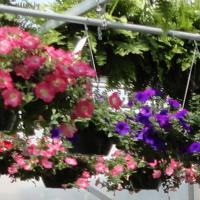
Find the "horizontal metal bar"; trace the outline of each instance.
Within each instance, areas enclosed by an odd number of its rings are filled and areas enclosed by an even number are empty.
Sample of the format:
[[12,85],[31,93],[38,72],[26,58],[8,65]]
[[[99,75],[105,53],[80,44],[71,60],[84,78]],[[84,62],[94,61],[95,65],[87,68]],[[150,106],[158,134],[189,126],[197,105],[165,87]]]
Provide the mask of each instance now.
[[122,29],[139,32],[148,33],[157,35],[166,34],[175,37],[192,40],[199,41],[200,41],[200,34],[180,31],[170,30],[166,33],[160,28],[153,27],[141,25],[132,24],[128,23],[126,24],[118,22],[114,22],[106,20],[76,16],[65,15],[63,14],[53,13],[35,10],[23,8],[19,8],[15,7],[2,5],[0,3],[0,12],[3,12],[15,14],[28,16],[39,17],[61,21],[72,23],[81,24],[85,24],[93,26],[98,26],[105,27],[113,29]]
[[[69,9],[62,13],[66,15],[70,15],[77,16],[82,15],[89,11],[93,9],[97,6],[97,2],[98,1],[92,0],[85,0],[80,3]],[[41,32],[44,32],[50,29],[54,29],[64,24],[66,22],[61,21],[49,20],[41,27]],[[101,4],[105,3],[109,0],[99,0],[99,2],[98,3]]]

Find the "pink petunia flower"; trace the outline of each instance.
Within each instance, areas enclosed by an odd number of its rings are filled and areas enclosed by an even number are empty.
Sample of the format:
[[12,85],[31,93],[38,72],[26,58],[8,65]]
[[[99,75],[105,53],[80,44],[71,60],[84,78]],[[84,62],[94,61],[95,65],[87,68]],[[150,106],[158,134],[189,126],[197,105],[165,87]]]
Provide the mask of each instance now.
[[67,137],[68,138],[73,138],[75,133],[76,133],[77,130],[76,127],[73,126],[69,124],[65,124],[63,123],[61,124],[60,124],[59,128],[61,132],[61,134]]
[[73,72],[69,70],[69,67],[71,64],[72,63],[65,60],[61,62],[59,62],[56,66],[56,72],[65,78],[74,78],[74,76]]
[[51,169],[53,167],[53,163],[46,158],[43,158],[41,161],[42,166],[47,169]]
[[90,174],[88,171],[83,171],[82,176],[84,178],[88,178],[86,179],[90,178],[91,175]]
[[153,174],[152,175],[154,179],[159,179],[161,176],[161,170],[153,170]]
[[124,167],[123,166],[119,164],[119,165],[114,166],[112,170],[111,171],[112,176],[116,176],[120,174],[124,171]]
[[192,168],[186,168],[184,169],[185,177],[185,181],[186,183],[190,183],[191,184],[195,182],[197,177],[197,172],[194,168],[190,167]]
[[102,163],[98,162],[100,163],[96,163],[94,167],[95,167],[95,171],[98,173],[104,173],[108,171],[108,170],[107,166],[103,163]]
[[0,43],[0,54],[6,55],[7,54],[11,52],[12,50],[12,45],[10,41],[5,39],[3,40],[1,40]]
[[74,112],[74,113],[77,117],[88,118],[92,116],[94,109],[94,105],[92,101],[88,99],[81,99],[77,104],[75,107]]
[[20,44],[20,46],[26,49],[34,49],[38,47],[40,43],[40,39],[38,37],[29,35],[21,39]]
[[85,178],[78,178],[75,184],[77,184],[75,185],[82,189],[84,189],[88,187],[89,185],[89,183],[87,179]]
[[64,92],[66,90],[68,82],[67,84],[67,80],[60,76],[59,75],[58,73],[55,73],[47,75],[44,79],[46,83],[47,82],[49,85],[49,87],[52,87],[56,93],[59,92]]
[[18,169],[16,164],[12,164],[9,168],[8,166],[8,172],[11,176],[12,175],[18,172]]
[[30,155],[39,155],[39,150],[37,149],[35,144],[32,144],[28,146],[27,150]]
[[9,88],[11,89],[7,89],[2,92],[2,96],[4,101],[4,105],[6,106],[15,107],[19,106],[22,102],[22,93],[16,89],[14,88]]
[[32,169],[31,165],[26,163],[27,164],[25,164],[22,166],[24,170],[29,171],[33,170]]
[[165,173],[167,176],[171,176],[174,172],[174,168],[173,168],[170,166],[169,166],[165,169]]
[[3,89],[8,88],[6,89],[10,88],[13,88],[13,82],[9,72],[4,70],[0,69],[0,89]]
[[53,89],[54,88],[49,87],[49,84],[45,82],[40,82],[39,85],[38,83],[34,89],[36,96],[41,99],[46,103],[50,103],[54,98],[55,97],[55,93]]
[[122,103],[122,101],[119,96],[117,92],[113,92],[115,93],[112,93],[111,97],[110,95],[108,101],[110,102],[108,103],[112,106],[111,107],[116,109],[117,110],[121,107]]
[[19,166],[22,166],[26,164],[25,161],[24,157],[21,155],[16,155],[15,154],[14,159]]
[[148,165],[152,167],[156,167],[158,163],[158,161],[157,160],[153,160],[153,162],[149,162]]
[[79,61],[73,64],[74,65],[69,66],[69,70],[72,72],[74,77],[86,76],[90,76],[89,75],[93,77],[97,76],[96,75],[95,71],[93,71],[93,68],[92,70],[89,64],[82,61]]
[[137,167],[137,162],[133,160],[129,160],[128,162],[127,160],[127,165],[128,169],[130,169],[135,170]]
[[26,65],[22,65],[22,64],[20,65],[16,65],[14,68],[14,70],[17,76],[19,76],[25,79],[26,80],[30,79],[30,77],[34,74],[34,70],[30,68]]
[[64,162],[72,166],[76,166],[78,164],[76,159],[75,158],[67,157],[66,157],[64,161],[66,161]]
[[23,61],[24,64],[28,66],[31,70],[36,70],[40,68],[44,63],[46,59],[40,56],[36,55],[34,55],[26,57]]

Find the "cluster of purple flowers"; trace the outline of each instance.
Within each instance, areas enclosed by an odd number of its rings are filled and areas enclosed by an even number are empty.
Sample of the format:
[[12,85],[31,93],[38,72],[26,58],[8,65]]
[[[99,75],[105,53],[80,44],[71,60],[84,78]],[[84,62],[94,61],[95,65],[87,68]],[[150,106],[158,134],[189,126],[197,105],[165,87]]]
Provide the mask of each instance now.
[[[172,134],[172,130],[174,130],[174,126],[179,126],[178,130],[180,133],[185,132],[185,134],[190,134],[191,128],[190,124],[187,123],[186,119],[188,112],[186,109],[182,109],[180,104],[176,99],[168,98],[165,100],[160,97],[156,99],[156,96],[160,96],[160,93],[153,89],[149,88],[142,91],[136,92],[133,97],[133,100],[128,102],[128,105],[132,111],[132,108],[139,111],[134,115],[131,111],[128,116],[126,113],[126,121],[119,121],[115,126],[115,131],[119,134],[123,136],[129,134],[132,136],[132,133],[135,132],[135,136],[137,140],[141,140],[145,143],[149,145],[155,150],[164,150],[168,147],[167,141],[165,141],[166,137],[161,136],[167,134]],[[200,151],[200,142],[192,144],[188,146],[187,152],[195,152]],[[135,123],[139,123],[141,128],[138,130],[133,127],[129,122]],[[161,107],[160,105],[164,105],[162,109]]]

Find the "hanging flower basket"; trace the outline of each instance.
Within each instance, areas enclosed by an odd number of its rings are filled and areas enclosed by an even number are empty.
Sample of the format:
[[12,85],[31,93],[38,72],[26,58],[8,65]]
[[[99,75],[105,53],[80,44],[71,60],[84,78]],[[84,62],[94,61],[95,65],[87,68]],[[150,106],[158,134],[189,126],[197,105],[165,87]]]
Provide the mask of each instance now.
[[76,181],[78,177],[77,176],[75,173],[75,170],[71,169],[65,169],[63,170],[57,170],[54,175],[52,172],[48,172],[45,174],[44,174],[41,176],[45,186],[48,188],[71,188],[72,186],[71,184]]
[[[88,168],[88,165],[85,161],[85,163],[82,161],[78,163],[78,166],[71,167],[60,170],[59,169],[54,172],[49,170],[48,172],[48,170],[43,174],[41,174],[41,176],[45,186],[48,188],[70,188],[74,187],[77,180],[82,180],[80,179],[82,176],[83,180],[85,178],[90,178],[87,176],[90,176],[88,172],[86,172]],[[87,179],[85,179],[85,183],[88,183]],[[88,177],[83,177],[86,176]]]
[[[73,106],[82,98],[90,98],[90,96],[83,87],[86,82],[90,82],[90,77],[94,77],[96,73],[87,63],[80,59],[80,55],[76,55],[72,52],[54,48],[50,46],[46,46],[39,37],[21,29],[18,27],[0,27],[0,58],[1,62],[0,73],[0,114],[5,116],[0,123],[1,130],[10,131],[14,128],[27,134],[33,134],[34,130],[39,127],[45,128],[50,125],[60,123],[67,120],[67,117],[71,116]],[[58,118],[53,117],[56,111]]]

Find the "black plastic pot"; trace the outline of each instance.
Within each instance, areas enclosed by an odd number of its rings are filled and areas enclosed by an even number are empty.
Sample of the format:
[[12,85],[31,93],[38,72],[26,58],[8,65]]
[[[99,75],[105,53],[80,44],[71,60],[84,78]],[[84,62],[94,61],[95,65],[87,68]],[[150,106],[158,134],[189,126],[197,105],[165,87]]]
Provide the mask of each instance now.
[[17,124],[18,120],[17,116],[15,112],[15,111],[7,109],[1,108],[0,109],[0,131],[11,131],[17,128],[18,122]]
[[77,173],[79,173],[75,170],[70,168],[67,168],[59,171],[58,169],[56,172],[56,174],[54,174],[51,172],[44,174],[41,176],[45,186],[48,188],[61,188],[66,187],[71,188],[70,183],[74,183],[77,179],[78,178]]
[[128,181],[126,180],[125,179],[123,185],[124,189],[126,189],[132,191],[149,190],[156,190],[158,189],[160,184],[160,180],[158,179],[154,179],[152,176],[153,170],[149,169],[138,169],[138,171],[130,176]]
[[93,154],[102,155],[107,155],[109,152],[112,146],[112,139],[110,138],[108,138],[107,134],[103,131],[98,131],[93,123],[90,123],[89,126],[83,129],[80,129],[76,134],[76,139],[72,141],[72,143],[74,147],[71,151],[73,153],[79,153],[91,155]]

